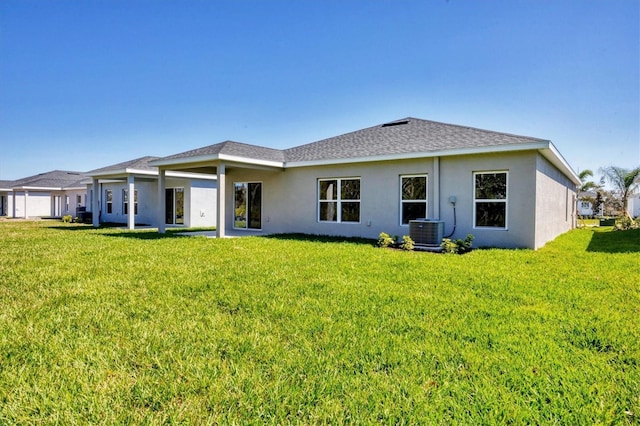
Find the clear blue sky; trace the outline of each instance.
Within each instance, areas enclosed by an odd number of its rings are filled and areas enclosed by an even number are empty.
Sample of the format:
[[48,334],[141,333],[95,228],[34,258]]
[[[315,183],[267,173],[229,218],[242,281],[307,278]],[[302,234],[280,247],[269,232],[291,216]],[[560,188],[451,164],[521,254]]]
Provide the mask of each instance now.
[[551,139],[575,170],[612,165],[631,167],[640,165],[640,16],[638,0],[506,1],[449,0],[283,1],[127,0],[91,1],[1,0],[0,5],[0,179],[14,179],[55,169],[84,171],[147,155],[165,156],[229,139],[282,149],[409,116]]

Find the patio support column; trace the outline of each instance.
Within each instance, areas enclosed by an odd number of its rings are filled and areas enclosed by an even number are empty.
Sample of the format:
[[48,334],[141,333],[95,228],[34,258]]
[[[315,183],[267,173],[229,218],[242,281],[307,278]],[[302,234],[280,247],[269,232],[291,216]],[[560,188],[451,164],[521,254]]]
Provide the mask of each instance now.
[[217,199],[216,232],[216,238],[223,238],[225,235],[225,213],[226,209],[225,204],[226,172],[226,168],[224,163],[219,163],[217,167]]
[[440,166],[439,159],[441,159],[437,156],[433,158],[433,205],[433,212],[435,220],[440,220]]
[[132,174],[127,177],[128,195],[128,230],[135,230],[135,178]]
[[28,198],[29,192],[26,188],[24,191],[24,219],[28,219],[28,210],[27,212],[28,206]]
[[166,196],[165,190],[166,182],[166,170],[162,168],[159,168],[158,173],[158,203],[157,212],[158,231],[160,234],[164,234],[166,229],[165,222]]
[[100,206],[99,199],[100,192],[99,185],[99,180],[94,178],[92,181],[92,187],[93,195],[91,199],[92,223],[93,227],[99,227]]

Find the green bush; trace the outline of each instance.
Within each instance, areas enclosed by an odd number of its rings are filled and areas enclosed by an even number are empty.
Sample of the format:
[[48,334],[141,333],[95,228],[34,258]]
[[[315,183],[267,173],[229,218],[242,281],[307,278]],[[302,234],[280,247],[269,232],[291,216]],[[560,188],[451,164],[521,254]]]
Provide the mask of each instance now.
[[440,246],[444,253],[453,254],[463,254],[471,251],[472,243],[475,237],[471,234],[468,234],[464,240],[460,239],[452,240],[447,238],[443,239],[443,240]]
[[410,251],[414,250],[415,244],[411,237],[407,235],[406,235],[402,237],[402,242],[400,243],[400,247],[401,249],[406,251]]
[[378,247],[385,248],[394,246],[396,242],[396,239],[388,234],[382,231],[379,235],[376,245]]
[[65,223],[71,223],[72,221],[72,216],[70,215],[66,215],[62,217],[62,221]]
[[624,216],[619,218],[615,221],[615,225],[614,230],[623,230],[636,229],[640,228],[640,217],[634,220],[627,216]]

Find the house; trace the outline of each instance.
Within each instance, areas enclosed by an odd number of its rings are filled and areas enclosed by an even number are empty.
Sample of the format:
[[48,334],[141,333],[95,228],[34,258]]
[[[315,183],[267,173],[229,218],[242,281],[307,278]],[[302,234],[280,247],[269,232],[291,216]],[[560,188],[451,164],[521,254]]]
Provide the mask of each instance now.
[[163,226],[170,225],[189,227],[201,227],[214,226],[216,222],[216,174],[175,172],[167,173],[162,190],[162,198],[158,192],[158,169],[149,163],[159,157],[146,156],[87,172],[92,181],[87,188],[90,200],[87,211],[92,212],[92,222],[95,227],[104,222],[126,223],[131,230],[137,225],[148,225],[157,227],[160,222]]
[[628,201],[627,210],[631,218],[636,218],[640,217],[640,193],[639,193],[631,195],[628,199]]
[[595,191],[583,191],[578,194],[577,211],[579,216],[595,216],[602,217],[604,213],[604,202],[601,202],[597,210],[598,211],[594,210],[594,201],[596,200],[597,194]]
[[79,172],[56,170],[12,181],[0,181],[0,215],[16,218],[51,217],[61,217],[67,215],[75,216],[77,208],[86,205],[86,185],[84,176]]
[[[383,231],[393,235],[409,235],[410,220],[425,218],[444,222],[444,234],[456,238],[474,234],[476,246],[537,248],[575,226],[576,187],[581,181],[552,143],[547,140],[413,118],[406,118],[300,146],[282,150],[228,141],[150,161],[149,165],[158,167],[158,203],[162,206],[166,201],[164,188],[169,188],[170,173],[216,174],[217,178],[217,235],[259,235],[283,233],[298,233],[375,238]],[[164,225],[160,223],[159,232],[164,232]]]

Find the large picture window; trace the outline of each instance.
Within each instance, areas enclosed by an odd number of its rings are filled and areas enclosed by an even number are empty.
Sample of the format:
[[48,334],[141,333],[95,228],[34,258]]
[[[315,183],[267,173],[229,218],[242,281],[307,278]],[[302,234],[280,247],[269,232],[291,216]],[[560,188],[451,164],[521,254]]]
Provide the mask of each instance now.
[[234,185],[234,229],[261,229],[261,201],[262,183],[256,182],[236,182]]
[[401,186],[401,225],[407,225],[411,219],[413,220],[427,217],[427,175],[405,175],[400,178]]
[[476,172],[474,175],[474,226],[479,228],[507,229],[508,176],[508,172]]
[[318,217],[320,222],[356,223],[360,221],[360,178],[340,178],[336,179],[318,179]]

